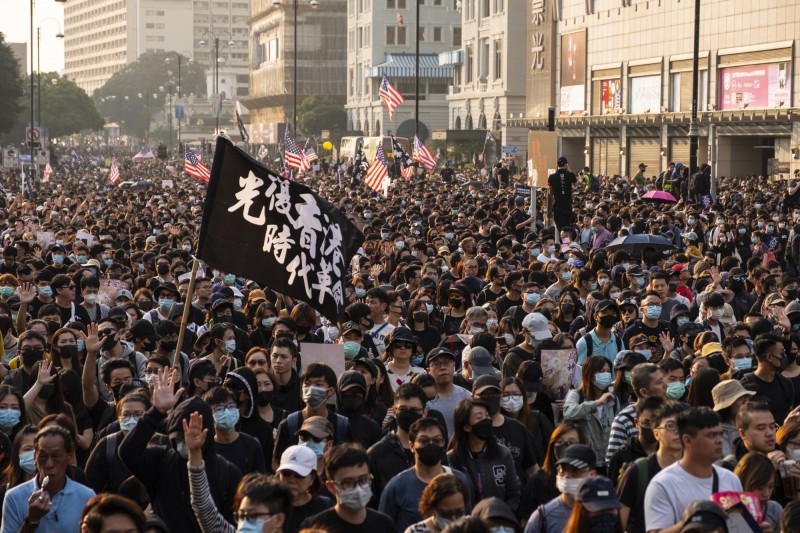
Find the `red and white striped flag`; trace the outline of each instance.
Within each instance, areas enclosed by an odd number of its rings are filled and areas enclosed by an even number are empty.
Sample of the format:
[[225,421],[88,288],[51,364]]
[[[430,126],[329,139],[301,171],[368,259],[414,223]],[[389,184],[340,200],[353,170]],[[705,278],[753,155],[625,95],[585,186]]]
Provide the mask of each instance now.
[[305,159],[295,141],[290,137],[288,127],[285,132],[284,141],[284,162],[285,166],[291,168],[302,171],[304,165]]
[[197,154],[195,154],[187,144],[185,147],[185,160],[184,169],[187,174],[200,180],[208,183],[211,175],[209,169],[198,159]]
[[377,192],[383,192],[383,182],[388,176],[388,161],[382,146],[382,144],[379,144],[376,152],[376,156],[374,160],[367,170],[365,178],[365,183],[371,188]]
[[46,163],[46,164],[43,175],[43,183],[48,183],[52,174],[52,169],[49,163]]
[[383,76],[379,91],[379,96],[388,110],[389,117],[392,118],[394,109],[406,100],[401,93],[390,83],[388,77]]
[[434,157],[430,150],[426,147],[418,136],[414,136],[414,149],[413,160],[423,164],[429,172],[432,171],[436,164]]
[[401,170],[401,175],[406,178],[410,178],[414,176],[415,175],[416,167],[412,165],[409,165]]
[[109,178],[111,182],[116,184],[120,178],[120,173],[117,165],[116,158],[112,158],[109,174]]

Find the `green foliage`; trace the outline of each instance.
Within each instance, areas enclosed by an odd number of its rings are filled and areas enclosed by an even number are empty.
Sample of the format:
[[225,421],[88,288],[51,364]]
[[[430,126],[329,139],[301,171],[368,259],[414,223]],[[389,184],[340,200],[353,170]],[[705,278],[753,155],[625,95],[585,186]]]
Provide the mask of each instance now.
[[3,72],[0,76],[0,110],[0,135],[6,133],[11,130],[16,122],[22,108],[20,100],[23,95],[23,87],[20,73],[21,69],[19,63],[13,54],[10,46],[6,44],[4,34],[0,32],[0,72]]
[[[79,87],[72,81],[64,77],[59,77],[57,73],[41,73],[41,93],[36,86],[39,76],[34,75],[34,100],[41,104],[41,111],[37,110],[34,119],[37,123],[41,115],[42,126],[47,128],[50,139],[87,130],[97,131],[102,129],[104,122],[92,99]],[[21,110],[13,126],[3,138],[7,142],[17,143],[24,141],[25,129],[30,121],[30,98],[24,98],[20,100]],[[29,78],[26,74],[21,82],[24,87],[29,87]]]
[[[93,96],[107,120],[119,123],[125,133],[142,137],[153,114],[162,109],[171,85],[173,93],[173,105],[176,101],[178,89],[178,56],[173,52],[143,54],[137,60],[116,73],[100,88],[95,91]],[[205,69],[184,57],[181,61],[180,84],[182,96],[192,94],[205,97],[206,93]],[[150,94],[149,107],[145,99]],[[158,94],[157,100],[153,98],[153,94]],[[146,116],[149,108],[150,117]],[[163,86],[163,91],[158,89]]]
[[339,104],[327,97],[315,95],[307,97],[298,105],[297,114],[298,128],[301,133],[307,136],[319,136],[322,130],[342,130],[346,128],[347,120],[346,112],[343,104]]

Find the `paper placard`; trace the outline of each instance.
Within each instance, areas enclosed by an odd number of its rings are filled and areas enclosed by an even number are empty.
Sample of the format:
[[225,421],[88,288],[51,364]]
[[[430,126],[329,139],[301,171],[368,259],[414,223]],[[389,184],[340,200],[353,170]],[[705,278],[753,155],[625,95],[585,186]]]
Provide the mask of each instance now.
[[743,504],[755,521],[760,524],[763,520],[763,513],[757,492],[744,492],[726,491],[712,494],[711,500],[724,509],[727,510],[732,508],[739,503]]
[[573,349],[565,349],[561,350],[542,350],[541,355],[541,363],[543,375],[543,383],[547,393],[553,401],[560,400],[564,400],[572,385],[571,378],[576,367],[577,363],[577,350]]
[[35,232],[36,240],[40,243],[45,247],[53,245],[55,242],[54,232],[48,232]]
[[102,278],[99,281],[98,303],[113,307],[116,305],[116,297],[119,291],[124,289],[125,290],[129,289],[128,283],[122,280],[117,280]]
[[86,230],[79,230],[76,234],[76,238],[82,240],[86,242],[87,246],[93,246],[94,236]]
[[345,365],[344,346],[341,344],[328,344],[306,343],[300,343],[301,353],[301,366],[303,370],[310,364],[316,362],[325,363],[333,369],[334,373],[338,376],[342,374],[345,370]]
[[173,180],[168,180],[162,179],[162,187],[165,188],[170,188],[174,187]]

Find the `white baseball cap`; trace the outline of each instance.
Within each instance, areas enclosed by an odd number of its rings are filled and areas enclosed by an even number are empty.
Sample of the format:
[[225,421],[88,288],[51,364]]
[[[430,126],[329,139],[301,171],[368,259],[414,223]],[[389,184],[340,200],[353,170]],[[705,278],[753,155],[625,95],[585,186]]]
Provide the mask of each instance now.
[[317,459],[316,455],[309,447],[297,445],[294,445],[287,448],[281,456],[280,465],[276,471],[289,470],[303,477],[308,476],[311,472],[316,470],[317,464]]
[[527,315],[522,322],[522,327],[529,331],[532,336],[537,340],[541,341],[542,340],[552,339],[552,334],[549,329],[547,318],[540,313],[536,312]]

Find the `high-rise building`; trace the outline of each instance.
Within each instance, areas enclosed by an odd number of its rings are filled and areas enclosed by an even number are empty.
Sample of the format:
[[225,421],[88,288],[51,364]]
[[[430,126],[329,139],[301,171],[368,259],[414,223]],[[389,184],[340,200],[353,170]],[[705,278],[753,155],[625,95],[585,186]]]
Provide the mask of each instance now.
[[[439,53],[451,50],[461,44],[461,19],[456,0],[349,0],[347,15],[347,101],[348,127],[368,135],[386,134],[390,131],[398,136],[413,137],[415,130],[416,52],[417,27],[419,27],[420,74],[419,79],[419,135],[424,139],[430,138],[430,131],[447,129],[448,122],[447,92],[453,78],[453,65],[439,65]],[[391,120],[377,93],[384,74],[407,100],[395,109]],[[420,20],[416,21],[416,1],[420,2]]]
[[12,53],[17,60],[19,64],[20,72],[24,73],[29,71],[29,64],[27,54],[27,42],[7,42],[11,49]]
[[[341,104],[345,102],[346,42],[346,0],[323,0],[314,8],[309,0],[284,0],[280,6],[274,6],[272,0],[251,0],[251,15],[250,38],[251,43],[249,97],[241,99],[249,111],[250,120],[249,131],[252,143],[275,144],[282,139],[285,127],[293,122],[295,100],[299,106],[305,97],[313,95],[325,96]],[[298,73],[295,79],[295,64]]]
[[[494,140],[502,145],[508,154],[524,154],[527,140],[526,128],[508,126],[508,119],[514,117],[520,118],[525,110],[525,72],[526,50],[516,38],[526,33],[526,16],[529,2],[506,0],[462,0],[461,5],[461,40],[456,50],[441,55],[441,63],[454,64],[454,75],[447,98],[450,111],[448,130],[489,130]],[[486,153],[491,160],[498,156],[496,144],[487,148]]]
[[136,0],[71,0],[64,5],[64,35],[65,74],[90,94],[104,84],[115,73],[136,60],[144,53],[174,51],[190,56],[210,71],[213,67],[214,37],[207,30],[219,36],[219,67],[221,86],[236,86],[236,93],[247,94],[247,45],[249,6],[248,0]]

